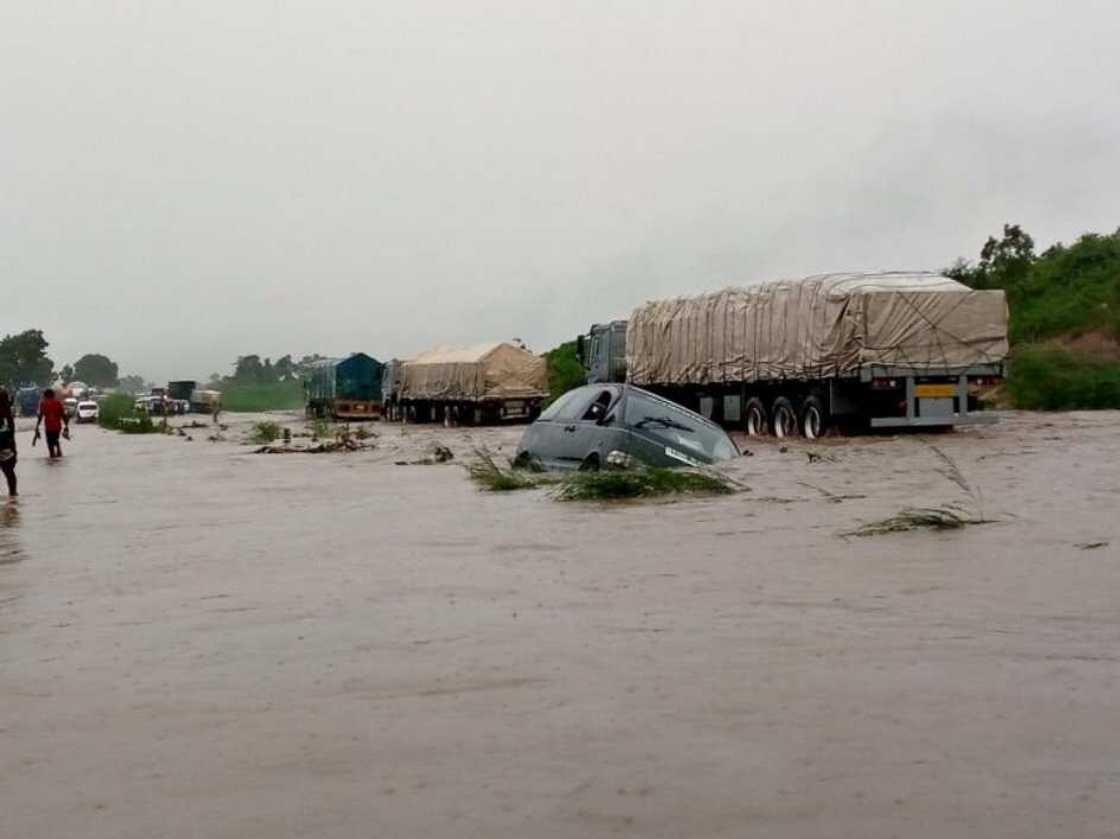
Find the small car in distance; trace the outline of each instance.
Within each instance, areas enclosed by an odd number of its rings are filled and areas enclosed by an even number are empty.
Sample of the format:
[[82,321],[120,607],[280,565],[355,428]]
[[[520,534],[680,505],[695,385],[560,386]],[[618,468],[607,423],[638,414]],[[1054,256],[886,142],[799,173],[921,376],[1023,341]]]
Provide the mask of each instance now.
[[75,419],[77,423],[82,423],[97,422],[99,415],[99,407],[97,402],[88,400],[78,401],[75,410]]
[[535,461],[550,469],[596,469],[632,459],[650,466],[703,466],[738,456],[738,449],[722,428],[694,412],[645,390],[626,384],[593,384],[574,389],[555,400],[525,432],[518,446],[515,462]]

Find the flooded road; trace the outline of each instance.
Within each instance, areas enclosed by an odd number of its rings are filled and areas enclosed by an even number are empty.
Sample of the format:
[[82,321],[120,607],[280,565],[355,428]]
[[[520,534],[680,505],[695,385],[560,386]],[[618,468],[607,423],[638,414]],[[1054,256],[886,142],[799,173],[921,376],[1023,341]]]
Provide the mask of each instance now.
[[[510,453],[521,431],[384,427],[370,451],[325,455],[257,455],[238,442],[249,421],[235,418],[226,443],[169,436],[127,436],[78,427],[63,462],[51,463],[20,434],[22,500],[0,519],[0,837],[237,837],[775,837],[1116,836],[1120,811],[1120,412],[1044,415],[1011,414],[1001,426],[940,435],[846,439],[808,444],[757,443],[730,469],[751,491],[714,499],[623,505],[562,504],[543,491],[493,495],[476,491],[459,464],[477,444]],[[916,532],[861,538],[842,534],[910,505],[974,504],[991,523],[943,533]],[[403,466],[439,441],[458,455],[450,465]],[[956,463],[972,494],[950,479],[935,447]]]

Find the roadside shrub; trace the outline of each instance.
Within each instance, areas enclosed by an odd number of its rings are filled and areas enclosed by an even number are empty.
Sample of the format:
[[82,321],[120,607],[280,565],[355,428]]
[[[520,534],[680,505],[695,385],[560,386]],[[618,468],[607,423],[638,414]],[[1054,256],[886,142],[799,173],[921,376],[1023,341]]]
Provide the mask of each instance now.
[[250,437],[252,442],[257,443],[270,443],[276,440],[282,436],[283,430],[278,423],[271,421],[261,421],[254,424]]
[[1015,407],[1032,410],[1050,410],[1120,408],[1120,362],[1090,357],[1059,346],[1030,345],[1017,348],[1013,354],[1007,388]]
[[99,404],[98,424],[102,427],[113,430],[120,430],[120,419],[135,417],[134,398],[125,394],[115,393],[107,396]]

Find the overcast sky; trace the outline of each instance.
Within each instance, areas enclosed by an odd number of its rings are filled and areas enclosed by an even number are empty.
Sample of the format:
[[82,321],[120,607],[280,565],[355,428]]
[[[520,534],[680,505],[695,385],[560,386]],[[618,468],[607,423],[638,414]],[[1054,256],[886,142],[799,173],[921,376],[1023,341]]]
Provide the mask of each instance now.
[[1110,2],[1020,0],[909,2],[510,0],[506,2],[163,0],[0,1],[0,334],[42,327],[57,365],[96,351],[155,381],[228,371],[236,355],[368,352],[386,359],[435,345],[521,337],[539,351],[653,297],[831,270],[939,268],[978,249],[1006,221],[1021,222],[1042,245],[1120,226],[1120,5]]

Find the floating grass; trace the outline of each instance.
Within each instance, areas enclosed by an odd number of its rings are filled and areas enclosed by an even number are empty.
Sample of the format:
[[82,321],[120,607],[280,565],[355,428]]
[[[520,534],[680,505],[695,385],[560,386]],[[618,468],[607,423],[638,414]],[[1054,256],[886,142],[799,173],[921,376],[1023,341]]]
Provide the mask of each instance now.
[[870,536],[921,530],[934,530],[941,531],[961,529],[971,525],[988,523],[988,520],[974,515],[965,508],[953,504],[939,507],[919,508],[906,508],[895,515],[867,523],[858,528],[842,535],[859,536]]

